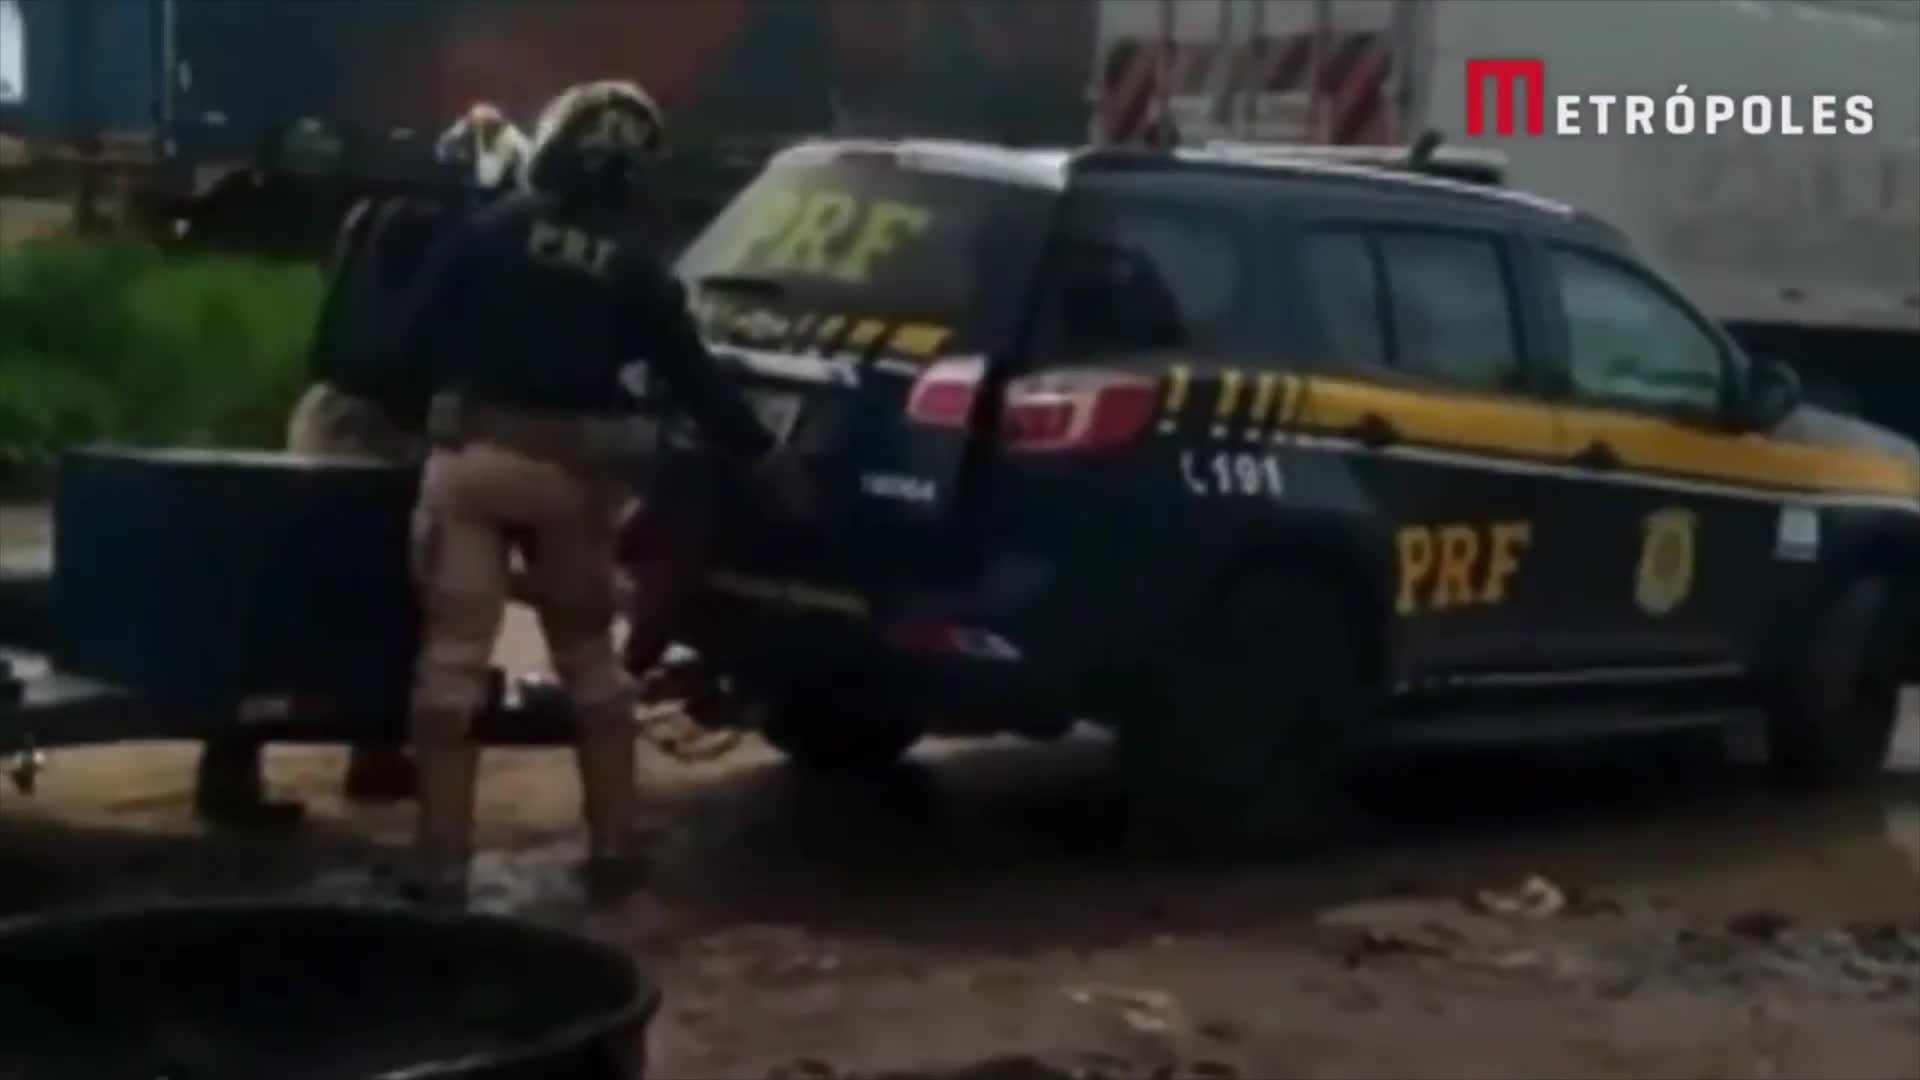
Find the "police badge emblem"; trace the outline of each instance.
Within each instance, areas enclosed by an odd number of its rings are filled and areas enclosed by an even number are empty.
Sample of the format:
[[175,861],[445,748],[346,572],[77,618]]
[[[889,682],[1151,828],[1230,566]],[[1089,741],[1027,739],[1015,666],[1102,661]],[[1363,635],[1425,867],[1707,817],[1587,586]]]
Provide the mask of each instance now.
[[1696,549],[1697,515],[1690,510],[1674,508],[1654,512],[1645,519],[1642,529],[1642,545],[1635,586],[1635,600],[1641,611],[1654,616],[1664,616],[1678,608],[1690,594],[1694,576]]

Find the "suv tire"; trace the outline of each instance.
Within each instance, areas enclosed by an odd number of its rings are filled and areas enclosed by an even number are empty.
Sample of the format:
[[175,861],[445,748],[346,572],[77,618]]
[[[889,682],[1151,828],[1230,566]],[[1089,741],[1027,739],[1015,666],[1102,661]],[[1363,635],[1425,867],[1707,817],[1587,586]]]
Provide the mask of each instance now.
[[1890,585],[1880,578],[1855,580],[1838,591],[1815,618],[1802,652],[1786,666],[1784,678],[1770,699],[1768,718],[1768,756],[1770,769],[1779,780],[1796,786],[1825,787],[1859,784],[1877,777],[1886,762],[1897,719],[1900,691],[1898,652],[1900,643]]
[[787,688],[771,696],[762,706],[758,728],[762,738],[802,770],[833,774],[869,774],[892,768],[919,739],[922,730],[912,714],[907,697],[850,677],[836,684],[830,681]]
[[1318,569],[1255,570],[1233,578],[1191,617],[1148,673],[1147,684],[1118,720],[1118,754],[1137,813],[1137,838],[1184,853],[1242,854],[1315,848],[1339,835],[1343,816],[1335,785],[1378,712],[1378,682],[1361,611],[1337,579]]

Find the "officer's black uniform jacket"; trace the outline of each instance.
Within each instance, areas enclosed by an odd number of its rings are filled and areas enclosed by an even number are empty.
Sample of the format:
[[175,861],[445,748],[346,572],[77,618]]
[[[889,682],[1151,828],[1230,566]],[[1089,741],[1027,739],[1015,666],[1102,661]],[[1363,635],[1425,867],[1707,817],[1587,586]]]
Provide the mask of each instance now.
[[422,423],[430,390],[423,381],[420,366],[385,354],[385,332],[400,315],[414,283],[439,239],[456,219],[449,208],[431,199],[405,196],[360,202],[349,213],[338,236],[315,333],[308,349],[311,378],[378,405],[404,427],[416,430]]
[[641,403],[622,385],[621,370],[637,360],[646,364],[650,383],[660,383],[668,406],[689,416],[717,447],[742,456],[760,456],[773,444],[732,381],[718,368],[696,333],[681,287],[657,260],[641,233],[589,212],[573,212],[547,195],[517,194],[476,213],[451,230],[434,252],[389,346],[425,364],[434,388],[457,391],[466,400],[520,409],[605,417],[638,411]]

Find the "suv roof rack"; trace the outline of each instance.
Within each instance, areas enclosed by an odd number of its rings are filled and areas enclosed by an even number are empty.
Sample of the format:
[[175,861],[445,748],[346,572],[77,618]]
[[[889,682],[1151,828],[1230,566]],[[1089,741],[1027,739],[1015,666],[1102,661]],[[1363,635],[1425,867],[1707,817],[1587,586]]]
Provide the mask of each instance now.
[[1318,161],[1396,170],[1493,187],[1503,187],[1509,158],[1502,151],[1442,146],[1439,132],[1428,129],[1406,147],[1245,142],[1213,139],[1203,146],[1207,152],[1256,161]]
[[889,157],[901,164],[932,172],[941,172],[1050,189],[1063,188],[1072,152],[1064,149],[1012,148],[974,141],[940,138],[885,138],[836,136],[810,139],[794,143],[774,154],[771,161],[782,163],[826,161],[848,154],[873,154]]

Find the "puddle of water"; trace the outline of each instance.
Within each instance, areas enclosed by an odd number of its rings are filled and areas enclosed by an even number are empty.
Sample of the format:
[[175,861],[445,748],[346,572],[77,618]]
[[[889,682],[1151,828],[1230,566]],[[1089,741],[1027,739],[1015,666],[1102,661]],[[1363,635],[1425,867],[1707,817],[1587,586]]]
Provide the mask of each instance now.
[[1638,822],[1603,818],[1569,831],[1545,828],[1516,843],[1483,845],[1472,837],[1415,853],[1411,860],[1446,885],[1464,889],[1510,884],[1534,873],[1587,893],[1652,899],[1709,919],[1726,918],[1763,908],[1809,924],[1833,926],[1856,921],[1909,921],[1920,913],[1920,804],[1859,797],[1804,805],[1786,803],[1776,792],[1762,791],[1712,797],[1702,806],[1664,810]]
[[1888,762],[1889,771],[1911,775],[1920,775],[1920,687],[1907,687],[1902,692],[1900,702],[1900,713],[1901,719],[1896,731]]
[[1459,827],[1431,833],[1420,825],[1434,793],[1418,791],[1412,809],[1409,842],[1392,843],[1394,870],[1444,892],[1508,884],[1534,874],[1589,892],[1656,897],[1711,918],[1767,908],[1815,924],[1838,925],[1854,920],[1907,922],[1920,913],[1920,695],[1908,692],[1887,775],[1870,790],[1814,798],[1783,792],[1766,780],[1761,760],[1741,753],[1731,774],[1701,774],[1685,767],[1664,778],[1633,746],[1599,758],[1497,766],[1485,776],[1475,762],[1462,768],[1463,779],[1436,780],[1437,792],[1461,807]]
[[[489,914],[521,916],[578,914],[586,909],[587,898],[577,870],[584,856],[584,845],[577,841],[565,841],[525,849],[484,851],[474,856],[469,873],[469,908]],[[308,881],[298,892],[317,898],[349,902],[364,902],[392,897],[391,885],[371,870],[357,868],[325,872]]]
[[[1916,878],[1920,880],[1920,805],[1912,806],[1893,806],[1886,810],[1887,833],[1889,841],[1899,850],[1905,854]],[[1916,894],[1916,907],[1920,907],[1920,894]]]
[[[1011,1056],[987,1059],[946,1069],[886,1072],[883,1080],[1105,1080],[1127,1074],[1147,1075],[1150,1067],[1145,1061],[1136,1069],[1126,1062],[1113,1062],[1114,1070],[1097,1067],[1071,1069],[1030,1057]],[[774,1069],[770,1075],[776,1077],[841,1077],[845,1080],[867,1080],[871,1074],[838,1072],[830,1063],[803,1059]],[[1229,1080],[1238,1075],[1235,1071],[1215,1066],[1195,1074]]]

